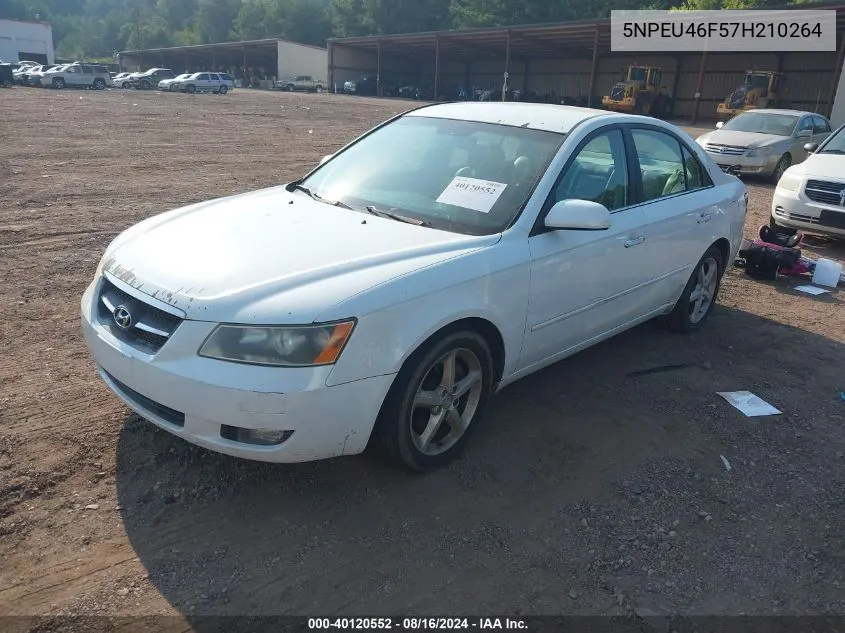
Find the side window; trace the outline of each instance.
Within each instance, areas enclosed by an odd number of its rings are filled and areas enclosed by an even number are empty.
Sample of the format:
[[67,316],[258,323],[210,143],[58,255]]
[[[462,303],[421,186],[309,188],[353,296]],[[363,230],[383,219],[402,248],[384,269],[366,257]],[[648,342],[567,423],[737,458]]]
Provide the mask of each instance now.
[[567,199],[580,199],[594,201],[602,204],[612,211],[629,205],[629,188],[623,136],[621,131],[617,129],[596,135],[586,143],[566,168],[553,193],[551,204]]
[[803,131],[808,130],[812,132],[814,128],[813,117],[807,117],[803,118],[799,124],[798,131]]
[[207,74],[201,74],[196,78],[199,80],[207,80],[209,79],[209,75]]
[[92,74],[93,72],[92,67],[88,66],[82,66],[81,68],[81,72],[85,74]]
[[829,133],[831,131],[828,123],[823,117],[819,116],[814,116],[814,133],[817,134]]
[[678,140],[668,134],[656,130],[634,129],[632,135],[641,170],[643,189],[643,201],[649,201],[665,196],[685,191],[693,186],[688,187],[687,178],[687,167],[682,155],[681,145]]
[[684,161],[686,182],[688,190],[692,190],[709,186],[713,183],[712,182],[709,175],[696,157],[690,151],[686,146],[682,145],[682,152]]

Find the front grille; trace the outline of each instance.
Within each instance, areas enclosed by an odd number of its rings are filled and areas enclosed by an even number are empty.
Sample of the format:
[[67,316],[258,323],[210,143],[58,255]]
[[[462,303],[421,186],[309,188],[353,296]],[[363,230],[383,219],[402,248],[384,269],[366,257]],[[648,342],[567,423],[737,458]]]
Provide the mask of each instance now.
[[[97,314],[99,323],[118,339],[148,354],[155,354],[173,334],[181,322],[181,318],[159,309],[122,291],[107,279],[103,277],[98,297]],[[119,319],[126,327],[118,325]],[[128,314],[128,319],[124,318]]]
[[805,189],[805,193],[809,199],[819,203],[842,206],[842,192],[845,188],[845,183],[841,183],[816,180],[808,180]]
[[141,409],[169,423],[179,427],[184,427],[185,419],[185,414],[176,410],[161,404],[137,392],[116,379],[103,369],[103,373],[112,384],[125,398],[133,403]]
[[625,90],[624,86],[620,85],[615,85],[611,90],[610,98],[615,101],[619,101],[623,100],[624,96]]
[[819,225],[840,229],[845,229],[845,212],[842,212],[830,210],[822,210],[819,219]]
[[737,156],[742,155],[747,151],[746,147],[735,146],[712,143],[705,143],[705,151],[709,153],[727,156]]

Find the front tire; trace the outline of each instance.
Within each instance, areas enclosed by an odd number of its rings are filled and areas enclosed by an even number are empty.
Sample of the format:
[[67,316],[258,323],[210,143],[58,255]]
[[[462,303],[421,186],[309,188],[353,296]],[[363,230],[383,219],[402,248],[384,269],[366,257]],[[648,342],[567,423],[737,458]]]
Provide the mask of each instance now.
[[416,472],[425,472],[444,466],[458,457],[468,441],[472,432],[480,422],[492,391],[494,376],[492,357],[488,344],[477,332],[470,330],[460,330],[447,333],[427,343],[410,357],[400,371],[381,409],[375,432],[377,441],[388,459],[397,466]]
[[228,86],[224,85],[221,85],[219,89],[219,94],[222,95],[226,95],[228,92]]
[[197,90],[195,85],[188,85],[185,90],[188,94],[195,94]]
[[724,271],[722,252],[714,246],[708,249],[695,268],[676,305],[665,321],[670,330],[681,333],[692,333],[701,329],[709,316],[716,301],[722,275]]
[[773,184],[777,184],[785,171],[788,169],[791,164],[791,158],[789,154],[784,154],[780,159],[776,165],[772,174],[771,179]]
[[55,89],[64,89],[66,86],[65,80],[62,78],[54,78],[52,81],[52,87]]

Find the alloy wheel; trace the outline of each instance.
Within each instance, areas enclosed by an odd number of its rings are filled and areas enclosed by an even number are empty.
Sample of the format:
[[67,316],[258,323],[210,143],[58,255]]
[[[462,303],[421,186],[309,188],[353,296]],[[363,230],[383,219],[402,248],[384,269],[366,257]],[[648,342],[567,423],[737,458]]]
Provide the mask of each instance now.
[[701,264],[698,270],[696,284],[690,296],[689,305],[689,319],[692,324],[697,324],[705,317],[714,299],[718,281],[718,263],[714,257],[708,257]]

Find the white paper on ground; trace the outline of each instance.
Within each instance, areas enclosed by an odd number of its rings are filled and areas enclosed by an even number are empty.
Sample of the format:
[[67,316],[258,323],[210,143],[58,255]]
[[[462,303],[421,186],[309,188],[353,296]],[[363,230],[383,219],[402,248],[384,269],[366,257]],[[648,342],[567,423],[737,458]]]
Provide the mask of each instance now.
[[800,286],[796,287],[795,286],[795,290],[809,294],[814,295],[818,295],[830,292],[824,289],[813,286],[807,285]]
[[717,392],[717,394],[723,398],[730,404],[749,417],[773,415],[782,413],[782,412],[752,393],[747,391],[738,391],[736,392]]
[[507,186],[507,184],[459,176],[453,179],[436,200],[436,202],[469,209],[488,214]]

